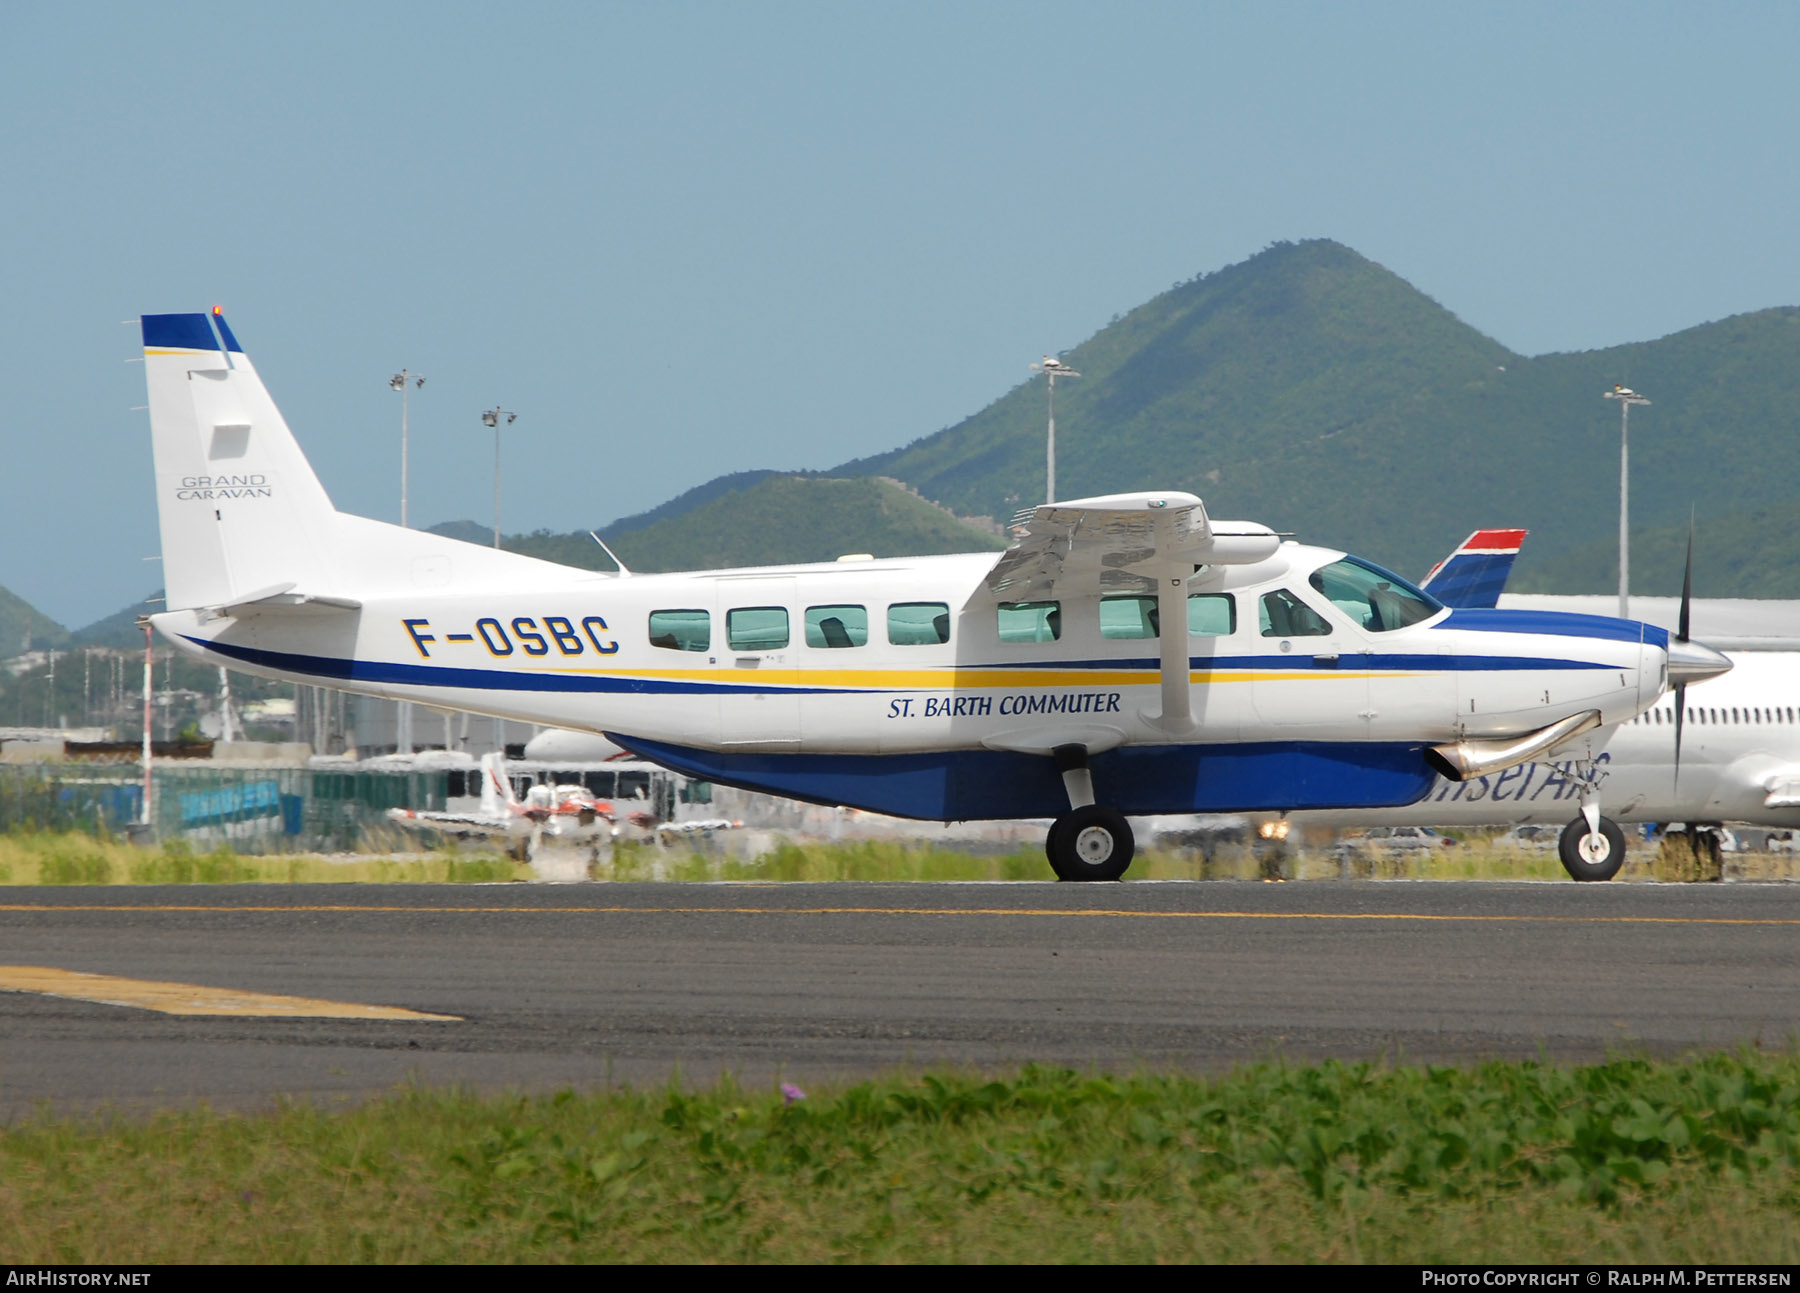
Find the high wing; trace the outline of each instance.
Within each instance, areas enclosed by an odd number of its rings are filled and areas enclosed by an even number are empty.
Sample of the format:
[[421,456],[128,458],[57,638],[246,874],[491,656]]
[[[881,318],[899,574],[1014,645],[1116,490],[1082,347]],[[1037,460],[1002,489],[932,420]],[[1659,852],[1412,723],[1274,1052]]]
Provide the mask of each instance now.
[[1097,598],[1105,594],[1157,596],[1161,634],[1161,713],[1151,719],[1170,733],[1192,730],[1186,599],[1188,582],[1203,565],[1250,564],[1275,555],[1280,537],[1265,526],[1244,522],[1211,522],[1201,498],[1184,492],[1119,494],[1040,505],[1014,517],[1015,543],[1002,553],[984,583],[989,592],[1006,601]]
[[1273,555],[1280,540],[1269,528],[1245,522],[1211,522],[1201,499],[1186,492],[1111,495],[1042,505],[1019,512],[1014,519],[1015,542],[1001,556],[986,580],[989,591],[1012,600],[1034,600],[1054,595],[1097,596],[1103,593],[1155,593],[1167,577],[1189,578],[1200,565],[1250,563]]
[[400,826],[412,829],[438,830],[498,837],[522,837],[531,833],[535,823],[523,816],[503,819],[478,814],[389,808],[386,814],[389,820]]

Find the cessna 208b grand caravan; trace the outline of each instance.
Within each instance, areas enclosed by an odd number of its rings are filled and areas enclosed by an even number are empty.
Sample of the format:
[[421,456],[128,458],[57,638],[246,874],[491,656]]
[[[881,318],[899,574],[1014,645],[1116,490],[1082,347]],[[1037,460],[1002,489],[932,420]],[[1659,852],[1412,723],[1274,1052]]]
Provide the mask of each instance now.
[[1180,492],[1126,494],[1042,505],[1020,516],[1015,543],[997,558],[986,553],[673,574],[597,574],[341,513],[334,508],[220,312],[142,318],[168,609],[151,620],[179,648],[215,664],[364,693],[602,733],[626,749],[689,775],[778,795],[929,820],[1054,817],[1045,851],[1062,879],[1118,879],[1134,851],[1125,815],[1405,805],[1426,795],[1438,771],[1467,779],[1548,754],[1588,768],[1612,730],[1654,705],[1671,683],[1727,669],[1723,657],[1643,623],[1570,615],[1451,610],[1398,577],[1342,552],[1284,542],[1264,525],[1211,520],[1199,498]]

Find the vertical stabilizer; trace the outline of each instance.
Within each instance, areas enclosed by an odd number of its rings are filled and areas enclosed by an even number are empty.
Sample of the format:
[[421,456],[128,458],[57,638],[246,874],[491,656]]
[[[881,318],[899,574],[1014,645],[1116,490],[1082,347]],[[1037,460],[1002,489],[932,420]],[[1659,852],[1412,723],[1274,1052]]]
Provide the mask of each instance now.
[[1444,605],[1458,609],[1492,609],[1496,606],[1527,533],[1525,529],[1482,529],[1474,532],[1447,558],[1427,575],[1419,585]]
[[335,509],[218,309],[211,314],[144,315],[142,321],[167,603],[170,610],[219,606],[283,586],[314,586],[318,581],[317,563],[334,550]]
[[503,753],[491,752],[481,757],[481,801],[480,810],[483,816],[497,818],[505,816],[510,809],[517,807],[517,799],[505,769],[505,757]]

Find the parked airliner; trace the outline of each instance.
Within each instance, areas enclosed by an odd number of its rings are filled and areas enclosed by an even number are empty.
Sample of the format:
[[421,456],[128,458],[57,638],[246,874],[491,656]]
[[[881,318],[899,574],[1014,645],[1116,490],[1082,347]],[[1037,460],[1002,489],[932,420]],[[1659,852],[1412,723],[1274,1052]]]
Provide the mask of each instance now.
[[[623,747],[688,775],[784,796],[929,820],[1054,817],[1045,852],[1063,879],[1118,879],[1134,846],[1124,814],[1400,806],[1427,795],[1438,772],[1466,781],[1545,755],[1589,770],[1613,730],[1657,703],[1668,687],[1729,669],[1723,656],[1645,623],[1585,616],[1448,608],[1398,576],[1336,550],[1298,545],[1257,524],[1214,521],[1193,494],[1153,491],[1043,504],[1021,514],[1006,552],[651,575],[592,573],[341,513],[335,509],[220,312],[142,317],[168,610],[150,619],[180,649],[216,664],[364,693],[602,733]],[[1599,800],[1590,782],[1583,811],[1596,832]]]

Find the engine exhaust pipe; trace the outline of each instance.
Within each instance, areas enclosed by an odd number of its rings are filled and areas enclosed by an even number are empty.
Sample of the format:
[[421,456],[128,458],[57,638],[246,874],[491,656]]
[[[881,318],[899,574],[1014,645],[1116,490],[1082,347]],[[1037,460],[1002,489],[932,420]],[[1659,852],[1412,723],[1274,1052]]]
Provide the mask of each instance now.
[[1426,762],[1445,779],[1459,783],[1504,770],[1529,761],[1571,738],[1601,725],[1601,712],[1593,710],[1569,716],[1540,730],[1519,737],[1464,740],[1427,748],[1425,755]]

